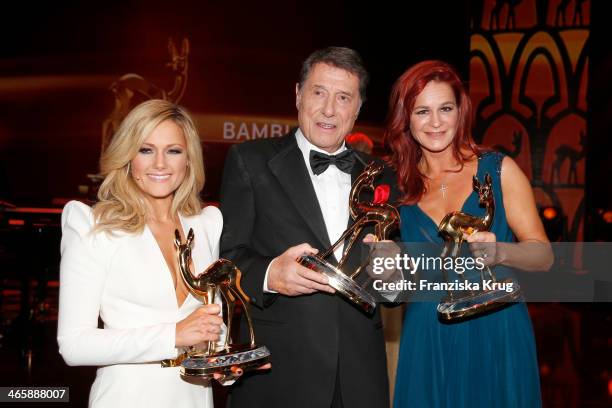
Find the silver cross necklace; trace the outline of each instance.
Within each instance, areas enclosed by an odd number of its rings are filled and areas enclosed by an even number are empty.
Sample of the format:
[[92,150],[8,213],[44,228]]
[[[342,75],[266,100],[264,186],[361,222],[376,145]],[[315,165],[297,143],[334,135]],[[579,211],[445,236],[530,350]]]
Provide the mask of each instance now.
[[446,199],[446,192],[448,188],[448,186],[443,182],[442,182],[439,188],[439,190],[442,194],[443,198]]

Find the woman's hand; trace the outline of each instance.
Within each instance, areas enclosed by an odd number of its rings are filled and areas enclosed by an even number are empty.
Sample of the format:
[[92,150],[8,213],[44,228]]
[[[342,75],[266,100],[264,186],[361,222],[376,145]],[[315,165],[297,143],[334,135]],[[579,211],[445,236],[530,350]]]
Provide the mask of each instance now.
[[[243,373],[243,369],[237,366],[231,366],[231,375],[225,375],[217,373],[214,374],[214,379],[218,381],[222,385],[231,381],[235,381],[241,377]],[[271,363],[266,363],[255,370],[266,370],[271,368]]]
[[[401,256],[401,249],[393,240],[380,240],[373,234],[369,233],[363,238],[362,242],[366,244],[374,244],[370,246],[369,260],[370,261],[366,268],[367,273],[374,279],[379,279],[385,282],[395,280],[394,278],[401,278],[401,271],[397,269],[395,260],[398,255]],[[373,263],[376,258],[383,261],[390,257],[394,262],[391,268],[384,267],[384,265],[377,264],[375,271]]]
[[473,255],[477,258],[482,258],[482,263],[486,266],[491,266],[502,263],[503,259],[503,255],[497,243],[495,234],[487,231],[480,231],[469,235],[464,233],[464,239],[468,242]]
[[175,345],[177,348],[193,346],[208,341],[218,341],[220,337],[221,327],[223,321],[220,315],[220,306],[216,304],[210,304],[199,307],[187,317],[176,324],[176,334]]

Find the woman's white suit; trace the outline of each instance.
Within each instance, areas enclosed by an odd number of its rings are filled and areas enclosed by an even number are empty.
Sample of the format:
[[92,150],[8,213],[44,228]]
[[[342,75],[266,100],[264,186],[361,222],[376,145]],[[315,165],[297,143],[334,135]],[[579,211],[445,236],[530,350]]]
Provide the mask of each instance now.
[[[67,204],[62,215],[62,228],[58,338],[60,352],[68,365],[89,365],[100,366],[89,397],[89,405],[96,407],[213,407],[211,387],[188,383],[180,378],[178,368],[161,368],[160,360],[176,357],[180,351],[175,346],[175,325],[202,304],[190,294],[182,305],[178,305],[171,275],[158,244],[148,227],[138,234],[92,232],[93,220],[91,208],[79,202],[74,201]],[[214,207],[206,207],[198,216],[180,218],[184,233],[193,228],[195,237],[192,255],[196,273],[200,273],[218,257],[220,235],[223,222],[220,211]],[[98,317],[103,321],[103,328],[98,328]]]

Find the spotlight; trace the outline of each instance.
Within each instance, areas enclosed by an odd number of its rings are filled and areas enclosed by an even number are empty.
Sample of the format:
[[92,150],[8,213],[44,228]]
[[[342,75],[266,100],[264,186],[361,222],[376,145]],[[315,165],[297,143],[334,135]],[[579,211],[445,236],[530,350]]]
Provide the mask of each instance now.
[[565,222],[566,218],[560,207],[553,206],[539,207],[539,214],[544,226],[547,236],[551,242],[555,242],[562,241],[565,235]]
[[590,219],[592,220],[592,224],[593,238],[594,241],[605,241],[607,242],[612,240],[612,209],[606,208],[597,208]]
[[558,213],[556,209],[553,207],[545,207],[542,211],[542,215],[545,219],[549,220],[553,220],[557,217]]

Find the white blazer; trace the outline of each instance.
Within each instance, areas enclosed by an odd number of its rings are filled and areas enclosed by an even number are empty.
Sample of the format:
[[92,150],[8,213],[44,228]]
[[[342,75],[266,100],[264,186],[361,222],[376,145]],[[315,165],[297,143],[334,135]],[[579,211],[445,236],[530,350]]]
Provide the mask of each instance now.
[[[93,407],[213,407],[211,387],[188,383],[180,378],[179,368],[161,368],[160,360],[177,357],[180,351],[175,348],[175,325],[202,304],[190,294],[179,308],[171,275],[157,242],[147,226],[141,234],[117,233],[113,235],[99,232],[92,233],[94,222],[90,206],[72,200],[65,206],[62,216],[62,228],[58,333],[59,351],[68,365],[91,365],[100,366],[89,397],[89,405]],[[223,221],[219,209],[208,206],[197,216],[180,218],[184,233],[193,228],[195,236],[192,254],[196,275],[218,258],[219,242]],[[99,316],[104,324],[104,328],[98,328]]]

